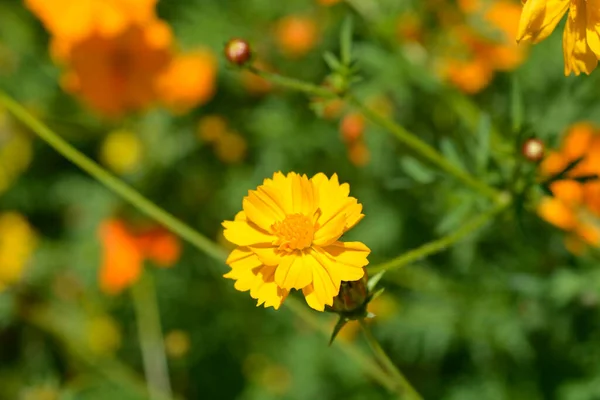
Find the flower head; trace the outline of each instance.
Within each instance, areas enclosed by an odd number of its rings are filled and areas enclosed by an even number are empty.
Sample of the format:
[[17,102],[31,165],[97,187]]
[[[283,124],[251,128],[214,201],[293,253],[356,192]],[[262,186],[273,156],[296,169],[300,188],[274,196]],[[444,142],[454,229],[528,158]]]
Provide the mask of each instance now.
[[178,260],[180,253],[180,244],[175,236],[161,228],[155,228],[147,229],[141,232],[134,232],[122,221],[115,219],[105,221],[101,226],[99,233],[103,248],[103,260],[99,275],[101,288],[105,293],[116,294],[136,282],[141,274],[144,260],[149,259],[161,267],[170,267]]
[[547,178],[555,177],[561,173],[563,178],[551,180],[549,188],[553,196],[542,199],[538,207],[538,214],[548,222],[570,233],[567,243],[570,249],[580,248],[582,244],[600,246],[600,181],[593,178],[600,175],[600,131],[590,123],[580,123],[572,126],[568,131],[559,150],[550,152],[540,165],[542,175]]
[[573,71],[577,76],[582,72],[589,74],[596,68],[600,54],[600,2],[596,0],[523,0],[523,10],[521,15],[517,37],[519,41],[530,41],[534,43],[539,43],[550,35],[563,17],[565,13],[569,13],[563,36],[563,49],[565,65],[565,75],[570,75]]
[[229,256],[227,262],[232,269],[225,277],[236,280],[235,288],[241,291],[249,291],[253,298],[258,299],[258,305],[279,307],[292,289],[302,290],[308,304],[314,309],[323,311],[326,305],[332,306],[334,297],[338,294],[342,281],[354,281],[362,278],[370,250],[362,242],[340,242],[340,237],[358,223],[363,217],[361,204],[354,198],[349,196],[349,184],[339,184],[337,174],[329,178],[320,173],[311,178],[291,172],[286,175],[278,172],[255,190],[251,190],[243,201],[243,210],[237,214],[234,220],[223,222],[225,238],[238,246]]

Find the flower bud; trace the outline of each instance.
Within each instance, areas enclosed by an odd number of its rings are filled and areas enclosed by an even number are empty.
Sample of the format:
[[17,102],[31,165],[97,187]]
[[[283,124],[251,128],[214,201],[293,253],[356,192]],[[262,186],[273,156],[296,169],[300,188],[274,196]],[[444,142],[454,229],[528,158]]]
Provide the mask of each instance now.
[[522,149],[522,153],[525,158],[533,162],[537,162],[541,160],[544,156],[545,147],[543,142],[537,138],[528,138],[523,144]]
[[356,315],[356,317],[363,317],[366,312],[366,305],[368,301],[369,293],[367,286],[368,280],[368,276],[365,268],[363,277],[359,281],[343,282],[342,281],[339,293],[333,300],[333,304],[328,310],[351,317]]
[[225,47],[225,55],[228,60],[232,63],[240,66],[246,64],[252,56],[251,48],[248,42],[242,39],[236,38],[229,40]]

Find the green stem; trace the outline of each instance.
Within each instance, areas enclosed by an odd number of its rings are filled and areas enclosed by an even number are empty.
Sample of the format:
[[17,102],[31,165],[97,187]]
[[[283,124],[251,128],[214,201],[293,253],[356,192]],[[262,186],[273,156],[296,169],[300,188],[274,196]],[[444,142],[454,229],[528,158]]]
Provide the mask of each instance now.
[[498,191],[484,183],[479,181],[463,170],[446,160],[442,154],[441,154],[431,146],[403,127],[392,120],[376,112],[365,105],[353,95],[344,96],[326,88],[318,86],[296,79],[265,71],[250,66],[246,68],[253,73],[263,78],[287,88],[302,92],[307,94],[325,98],[338,98],[347,100],[373,122],[381,126],[416,153],[436,166],[443,171],[454,177],[469,187],[489,198],[496,200],[499,195]]
[[388,372],[394,379],[397,390],[399,392],[403,399],[410,400],[424,400],[421,396],[412,386],[402,373],[391,360],[372,333],[369,327],[362,318],[359,322],[368,343],[376,357]]
[[[398,389],[394,381],[379,365],[355,346],[346,342],[342,342],[343,346],[339,347],[342,352],[352,359],[370,376],[392,392]],[[295,298],[288,297],[284,305],[288,308],[314,329],[318,331],[328,339],[331,333],[327,326],[321,324],[316,316]]]
[[139,341],[141,346],[142,356],[147,385],[151,400],[157,400],[163,397],[172,397],[172,393],[168,369],[168,365],[165,354],[164,343],[156,294],[155,286],[151,275],[146,272],[136,284],[131,287],[131,292],[137,320]]
[[463,170],[448,161],[442,154],[397,123],[369,108],[354,96],[348,96],[349,102],[359,109],[365,116],[390,132],[401,142],[446,173],[453,176],[467,186],[487,197],[496,200],[499,196],[499,192],[483,182],[479,181]]
[[59,153],[111,190],[136,207],[142,212],[165,226],[210,256],[223,262],[226,256],[222,249],[205,237],[147,199],[128,185],[112,175],[72,146],[34,117],[22,106],[5,94],[0,91],[0,103],[16,117]]
[[431,255],[442,251],[462,239],[466,236],[480,228],[495,216],[504,210],[508,208],[511,203],[510,199],[499,203],[494,207],[470,221],[452,233],[438,240],[430,242],[417,248],[407,252],[391,260],[377,266],[372,267],[368,269],[370,274],[375,274],[382,271],[386,271],[399,268]]

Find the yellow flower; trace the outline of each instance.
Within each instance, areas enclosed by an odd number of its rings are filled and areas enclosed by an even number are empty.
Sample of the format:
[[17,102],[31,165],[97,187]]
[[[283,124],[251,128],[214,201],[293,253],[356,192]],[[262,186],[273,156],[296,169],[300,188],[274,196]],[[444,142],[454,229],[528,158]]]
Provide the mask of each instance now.
[[358,223],[363,217],[361,204],[354,198],[349,196],[349,184],[339,184],[337,174],[329,178],[320,173],[311,178],[291,172],[287,176],[278,171],[271,179],[267,179],[255,190],[251,190],[243,201],[243,210],[237,214],[234,220],[223,222],[225,238],[237,246],[227,259],[227,264],[233,269],[224,277],[236,280],[234,287],[240,291],[250,291],[250,295],[266,307],[271,306],[277,310],[292,289],[301,289],[309,306],[322,312],[326,305],[332,305],[333,299],[338,293],[342,281],[355,281],[362,278],[370,249],[361,242],[340,242],[340,237]]
[[0,215],[0,291],[5,286],[15,283],[20,280],[22,273],[34,250],[36,243],[36,236],[33,230],[25,218],[16,212],[7,212]]
[[568,10],[568,17],[563,36],[563,50],[565,62],[565,76],[573,72],[578,75],[582,72],[589,74],[596,68],[600,54],[600,0],[525,0],[521,16],[517,38],[518,42],[522,40],[539,43],[551,34],[564,15]]

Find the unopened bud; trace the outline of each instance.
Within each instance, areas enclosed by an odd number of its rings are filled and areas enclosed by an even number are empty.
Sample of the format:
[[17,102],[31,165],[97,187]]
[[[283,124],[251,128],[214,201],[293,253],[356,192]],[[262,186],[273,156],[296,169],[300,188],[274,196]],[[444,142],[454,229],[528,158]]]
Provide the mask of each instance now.
[[[367,285],[368,281],[368,276],[365,268],[363,277],[359,281],[343,282],[341,284],[339,294],[333,299],[333,305],[328,309],[331,311],[349,316],[353,314],[366,314],[366,305],[369,294]],[[357,317],[363,317],[363,315],[357,315]]]
[[239,38],[235,38],[228,41],[225,47],[225,55],[228,60],[232,63],[240,66],[246,64],[252,56],[251,48],[248,42]]
[[545,148],[544,143],[539,139],[535,138],[531,138],[526,140],[523,144],[522,151],[523,156],[530,161],[537,162],[541,160],[544,156]]

